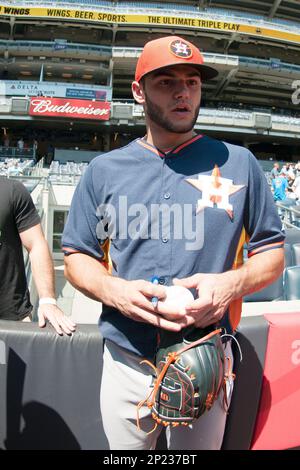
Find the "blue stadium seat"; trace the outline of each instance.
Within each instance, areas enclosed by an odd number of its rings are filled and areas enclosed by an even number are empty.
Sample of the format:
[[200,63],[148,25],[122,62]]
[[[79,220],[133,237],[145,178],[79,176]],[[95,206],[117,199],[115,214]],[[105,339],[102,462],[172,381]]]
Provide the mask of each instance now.
[[[261,290],[254,293],[248,295],[243,298],[243,302],[261,302],[268,301],[283,300],[284,296],[284,285],[283,276],[279,276],[281,277],[267,287]],[[293,244],[289,243],[284,244],[285,260],[285,267],[290,267],[296,265],[295,258],[295,254]],[[300,260],[300,242],[298,246],[298,250],[299,262]],[[244,259],[245,261],[246,252],[244,248]]]
[[[298,263],[295,263],[295,259],[293,249],[293,244],[287,243],[284,245],[285,259],[285,267],[293,266]],[[299,255],[300,257],[300,254]]]
[[288,228],[290,229],[286,229],[286,238],[285,242],[291,244],[300,243],[300,230],[296,228]]
[[300,266],[300,243],[296,243],[292,245],[292,250],[293,262],[293,266]]
[[283,300],[284,296],[283,281],[283,276],[280,276],[278,279],[267,287],[249,295],[245,296],[243,299],[244,302],[266,302],[270,301]]
[[285,269],[284,274],[284,300],[300,300],[300,266],[292,266],[294,267],[289,267]]

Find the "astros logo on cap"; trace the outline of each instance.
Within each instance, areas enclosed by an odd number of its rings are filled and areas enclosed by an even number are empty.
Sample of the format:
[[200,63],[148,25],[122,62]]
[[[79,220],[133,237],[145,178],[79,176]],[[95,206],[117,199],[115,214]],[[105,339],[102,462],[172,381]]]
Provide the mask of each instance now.
[[181,58],[185,58],[187,59],[192,57],[193,53],[191,48],[188,43],[187,43],[182,40],[175,40],[170,43],[170,49],[173,54],[177,57]]

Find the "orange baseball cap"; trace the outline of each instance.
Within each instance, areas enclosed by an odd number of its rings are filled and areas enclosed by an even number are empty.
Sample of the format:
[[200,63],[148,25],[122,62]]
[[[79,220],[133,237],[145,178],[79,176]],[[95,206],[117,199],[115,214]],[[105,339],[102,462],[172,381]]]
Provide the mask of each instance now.
[[135,75],[135,80],[139,82],[143,76],[155,70],[162,68],[179,64],[188,64],[192,65],[200,70],[202,80],[207,80],[215,77],[219,74],[214,68],[204,65],[204,59],[199,49],[195,45],[184,39],[177,36],[169,36],[153,40],[146,43],[137,63]]

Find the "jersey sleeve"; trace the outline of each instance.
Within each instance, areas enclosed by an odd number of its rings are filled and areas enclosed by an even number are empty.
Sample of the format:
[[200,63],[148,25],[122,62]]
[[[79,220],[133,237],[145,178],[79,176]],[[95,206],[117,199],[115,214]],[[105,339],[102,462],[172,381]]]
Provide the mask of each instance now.
[[105,255],[104,250],[100,247],[105,245],[104,240],[100,240],[97,235],[101,221],[97,214],[98,203],[97,199],[101,198],[101,181],[97,182],[97,194],[95,194],[95,190],[93,182],[93,165],[90,164],[81,179],[75,190],[67,220],[64,230],[62,240],[62,249],[65,255],[67,255],[78,252],[89,255],[102,262]]
[[249,164],[249,170],[248,191],[245,210],[244,224],[248,237],[248,257],[264,251],[275,249],[283,247],[285,236],[273,197],[265,176],[254,155],[250,151]]
[[19,182],[14,181],[12,189],[12,203],[14,214],[14,218],[17,228],[18,232],[20,233],[40,223],[40,218],[34,204],[30,194],[23,184]]

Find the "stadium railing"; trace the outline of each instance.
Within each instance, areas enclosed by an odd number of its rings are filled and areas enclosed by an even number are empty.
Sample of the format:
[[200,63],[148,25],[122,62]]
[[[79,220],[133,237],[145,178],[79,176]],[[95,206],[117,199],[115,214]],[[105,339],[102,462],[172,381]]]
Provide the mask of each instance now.
[[274,61],[274,59],[262,59],[240,56],[238,58],[240,66],[241,65],[248,65],[246,66],[254,65],[260,68],[267,68],[272,69],[276,68],[278,70],[283,70],[299,72],[300,74],[300,66],[296,64],[293,64],[282,62],[279,60]]
[[0,146],[0,158],[8,158],[6,157],[12,158],[33,159],[35,158],[35,149],[32,147],[21,149],[17,147],[10,147]]
[[[220,126],[224,126],[224,129],[234,126],[236,130],[243,129],[243,132],[253,132],[253,128],[256,132],[260,131],[259,126],[256,122],[256,117],[257,111],[241,110],[233,108],[227,108],[219,109],[202,107],[197,120],[197,124],[204,126],[214,126],[213,128]],[[269,110],[264,112],[270,116],[271,127],[267,130],[268,134],[272,131],[276,136],[276,132],[286,132],[288,137],[291,133],[297,135],[299,134],[300,118],[288,116],[282,116],[274,114]],[[112,107],[111,120],[118,119],[118,115],[114,113],[114,109],[122,106],[133,106],[132,116],[138,123],[140,119],[143,119],[143,110],[142,106],[132,103],[132,100],[120,101],[113,101],[114,106]]]
[[55,53],[56,48],[66,51],[70,50],[80,52],[94,52],[99,53],[103,56],[111,57],[112,48],[111,46],[92,44],[87,44],[71,42],[66,41],[62,43],[57,41],[23,40],[0,40],[0,51],[3,49],[17,49],[24,48],[27,52],[27,56],[32,48],[41,49],[49,49]]
[[[133,57],[138,57],[142,50],[142,48],[121,46],[109,46],[93,44],[75,43],[66,41],[62,43],[54,41],[14,40],[0,40],[0,52],[2,49],[7,50],[23,49],[28,53],[31,49],[48,50],[55,52],[57,46],[60,46],[60,50],[66,51],[90,53],[96,52],[99,58],[99,54],[105,58],[109,58],[113,55],[115,57],[124,57],[128,56]],[[242,56],[214,53],[203,53],[206,62],[210,62],[218,64],[240,65],[247,66],[256,66],[257,68],[261,68],[282,71],[295,72],[300,74],[300,65],[283,62],[271,58],[269,59],[261,59]]]
[[288,198],[284,201],[279,202],[277,201],[276,203],[278,210],[280,216],[285,226],[289,228],[295,228],[293,227],[299,228],[299,232],[300,230],[300,206],[296,205],[296,201]]

